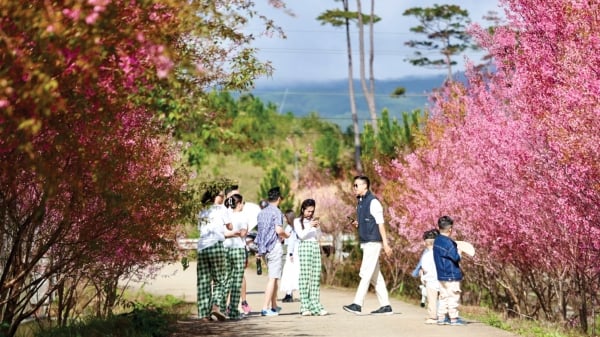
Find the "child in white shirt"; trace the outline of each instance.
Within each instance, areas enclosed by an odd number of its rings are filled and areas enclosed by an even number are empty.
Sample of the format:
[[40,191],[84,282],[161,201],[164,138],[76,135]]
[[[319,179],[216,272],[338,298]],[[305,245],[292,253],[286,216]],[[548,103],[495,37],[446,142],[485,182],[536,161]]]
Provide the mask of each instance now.
[[437,278],[437,274],[433,254],[433,243],[436,237],[440,233],[435,229],[424,232],[423,237],[425,247],[425,251],[422,256],[420,262],[421,268],[419,272],[421,278],[421,282],[425,285],[427,296],[427,305],[428,317],[425,322],[427,324],[437,324],[437,316],[438,296],[440,284]]

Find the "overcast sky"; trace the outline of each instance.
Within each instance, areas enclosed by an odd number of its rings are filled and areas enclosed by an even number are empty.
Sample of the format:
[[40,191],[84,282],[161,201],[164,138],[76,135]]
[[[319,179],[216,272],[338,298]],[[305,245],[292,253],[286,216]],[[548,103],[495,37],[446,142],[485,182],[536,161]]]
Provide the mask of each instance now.
[[[294,18],[279,10],[273,9],[266,5],[267,0],[258,0],[256,3],[260,12],[273,19],[286,31],[287,39],[274,38],[259,38],[254,45],[260,49],[259,56],[262,60],[271,60],[275,69],[273,77],[260,79],[258,83],[267,84],[277,82],[326,80],[347,78],[346,48],[344,27],[335,28],[329,25],[323,26],[315,18],[328,9],[341,8],[341,3],[333,0],[287,0],[287,7],[296,14]],[[414,66],[404,60],[414,54],[414,49],[405,46],[404,42],[416,37],[408,30],[418,24],[416,18],[401,15],[406,9],[414,7],[428,7],[434,4],[456,4],[469,11],[469,16],[473,22],[480,22],[485,26],[490,25],[481,18],[489,11],[504,13],[498,5],[498,0],[456,0],[452,1],[412,0],[377,0],[375,4],[375,13],[383,19],[375,25],[375,78],[380,79],[390,79],[413,75],[419,76],[446,73],[445,69],[433,70]],[[353,25],[353,48],[356,54],[358,48],[356,27]],[[362,0],[363,12],[370,12],[370,1]],[[358,78],[358,56],[353,59],[355,67],[355,78]],[[355,1],[350,0],[351,10],[355,10]],[[479,61],[481,55],[472,55],[473,60]],[[461,64],[454,70],[463,70]],[[255,31],[251,25],[248,30]]]

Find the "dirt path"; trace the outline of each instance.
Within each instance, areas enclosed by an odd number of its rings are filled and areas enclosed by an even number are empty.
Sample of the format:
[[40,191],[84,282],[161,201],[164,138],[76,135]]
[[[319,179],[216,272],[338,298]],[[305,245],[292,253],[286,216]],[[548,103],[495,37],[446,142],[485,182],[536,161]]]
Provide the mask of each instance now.
[[[321,317],[304,317],[299,314],[300,303],[297,298],[293,303],[278,303],[283,308],[279,317],[260,317],[260,308],[264,298],[264,289],[267,279],[265,275],[258,276],[249,268],[248,279],[248,301],[253,310],[247,319],[234,321],[203,323],[192,317],[188,320],[180,321],[171,337],[222,336],[339,336],[350,337],[354,336],[367,337],[409,336],[422,337],[508,337],[517,335],[473,321],[465,326],[441,326],[424,324],[426,311],[418,306],[392,299],[391,304],[395,313],[389,316],[355,315],[344,311],[341,306],[352,303],[355,289],[336,289],[324,287],[321,290],[321,299],[329,315]],[[184,272],[179,264],[165,266],[155,280],[148,281],[144,286],[145,291],[161,295],[169,294],[183,298],[187,301],[195,302],[196,264],[192,264]],[[363,312],[369,312],[378,308],[378,303],[374,294],[369,292],[363,306]]]

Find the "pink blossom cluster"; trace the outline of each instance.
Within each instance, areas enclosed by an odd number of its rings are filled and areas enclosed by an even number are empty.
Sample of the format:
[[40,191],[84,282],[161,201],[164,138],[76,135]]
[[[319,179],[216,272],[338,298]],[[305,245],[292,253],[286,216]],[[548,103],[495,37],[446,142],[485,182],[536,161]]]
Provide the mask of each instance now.
[[534,271],[557,279],[561,276],[573,280],[584,277],[590,280],[597,278],[600,268],[596,262],[600,252],[600,184],[600,84],[599,3],[591,1],[567,0],[552,0],[541,2],[526,0],[505,0],[509,25],[496,28],[493,35],[476,25],[471,31],[494,59],[494,70],[490,73],[468,72],[469,84],[450,83],[433,97],[432,117],[425,130],[429,142],[411,154],[398,159],[386,170],[387,178],[398,184],[398,197],[391,201],[392,224],[418,248],[420,233],[434,227],[439,216],[449,215],[457,219],[455,238],[473,242],[478,249],[477,261],[483,265],[513,267],[525,274]]

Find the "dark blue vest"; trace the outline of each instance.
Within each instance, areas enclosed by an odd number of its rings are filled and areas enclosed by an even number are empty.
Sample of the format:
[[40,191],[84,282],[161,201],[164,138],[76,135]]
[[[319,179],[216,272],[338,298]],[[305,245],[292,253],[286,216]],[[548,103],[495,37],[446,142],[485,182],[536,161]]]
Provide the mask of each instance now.
[[370,205],[372,200],[377,198],[369,191],[363,196],[364,197],[359,198],[357,206],[357,217],[359,225],[358,228],[359,236],[359,240],[361,243],[372,242],[382,242],[382,238],[379,229],[378,225],[375,220],[374,216],[370,213]]

